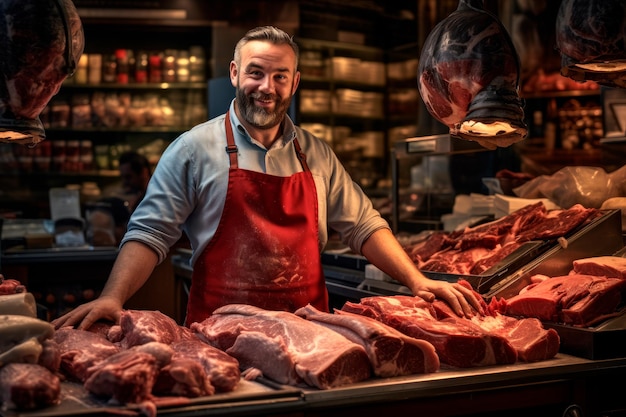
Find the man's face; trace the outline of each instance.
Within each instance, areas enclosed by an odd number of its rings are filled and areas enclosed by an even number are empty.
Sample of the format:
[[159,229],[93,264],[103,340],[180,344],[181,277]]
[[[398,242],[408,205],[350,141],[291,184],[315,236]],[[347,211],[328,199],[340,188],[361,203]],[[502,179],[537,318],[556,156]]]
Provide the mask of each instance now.
[[231,62],[231,80],[236,89],[236,98],[242,117],[246,122],[259,129],[269,129],[281,123],[288,109],[299,82],[300,73],[295,71],[295,56],[293,50],[287,45],[274,45],[268,42],[252,41],[245,45],[241,51],[241,63],[238,67]]

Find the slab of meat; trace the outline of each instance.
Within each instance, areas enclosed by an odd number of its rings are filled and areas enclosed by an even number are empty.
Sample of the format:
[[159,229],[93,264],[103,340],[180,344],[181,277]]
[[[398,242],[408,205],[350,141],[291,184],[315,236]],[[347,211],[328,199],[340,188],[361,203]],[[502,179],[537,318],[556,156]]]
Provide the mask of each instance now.
[[46,407],[60,403],[61,386],[59,377],[44,367],[36,364],[18,363],[10,363],[0,368],[0,398],[2,405],[2,409],[33,410]]
[[6,295],[20,293],[26,293],[26,287],[20,282],[14,279],[5,279],[1,273],[0,276],[0,295]]
[[119,342],[122,348],[126,348],[151,342],[158,342],[170,344],[190,336],[185,328],[179,325],[170,317],[159,311],[139,310],[125,310],[121,313],[119,325],[121,333],[114,337],[115,328],[109,332],[109,339],[115,342]]
[[169,364],[174,349],[160,342],[152,342],[124,350],[110,356],[89,368],[87,372],[88,376],[84,383],[85,389],[97,396],[114,400],[122,404],[136,404],[151,400],[152,396],[152,391],[161,368]]
[[55,331],[53,339],[58,345],[61,359],[60,370],[69,380],[84,382],[87,376],[87,369],[114,354],[119,352],[120,348],[101,335],[93,332],[77,329],[70,327],[63,327]]
[[[235,389],[240,380],[241,374],[238,360],[219,349],[210,345],[196,337],[193,339],[176,342],[171,345],[174,351],[171,362],[167,369],[162,370],[162,375],[164,371],[168,371],[172,380],[180,384],[189,379],[183,368],[183,363],[194,362],[192,380],[197,379],[197,372],[202,372],[206,386],[199,385],[197,389],[200,391],[207,391],[202,395],[210,395],[216,392],[229,392]],[[159,379],[162,385],[163,383],[161,375]],[[200,365],[200,370],[198,370],[196,365]]]
[[601,213],[596,209],[587,209],[578,204],[568,209],[547,211],[542,201],[521,208],[513,213],[492,222],[480,225],[460,231],[449,232],[437,232],[429,237],[426,242],[405,246],[405,250],[420,270],[463,275],[480,275],[514,252],[525,242],[551,240],[564,236]]
[[573,271],[578,274],[588,275],[603,276],[610,278],[615,278],[626,279],[626,258],[617,256],[597,256],[599,257],[594,257],[579,259],[573,261]]
[[248,305],[233,304],[219,308],[206,320],[191,325],[191,329],[197,333],[209,343],[236,358],[243,368],[256,368],[261,370],[265,376],[283,384],[296,385],[302,383],[322,389],[335,387],[364,380],[371,376],[371,369],[368,357],[363,347],[350,341],[338,333],[297,316],[291,312],[271,311]]
[[39,319],[23,315],[0,315],[0,366],[9,362],[24,362],[37,363],[43,350],[42,343],[53,336],[54,328],[50,323]]
[[359,303],[346,302],[341,310],[372,317],[411,337],[428,341],[434,346],[441,362],[449,365],[463,368],[499,364],[507,364],[514,363],[517,359],[516,351],[508,341],[500,335],[488,332],[468,319],[461,318],[453,314],[439,318],[433,304],[416,297],[408,296],[375,296],[363,298]]
[[350,340],[363,346],[368,354],[375,375],[382,377],[389,377],[434,372],[438,370],[440,365],[439,359],[432,344],[426,341],[409,337],[393,328],[372,318],[343,311],[337,309],[334,314],[320,311],[309,305],[295,311],[296,315],[324,326],[341,334]]
[[617,308],[622,301],[626,286],[626,280],[579,274],[570,274],[570,275],[555,277],[531,284],[524,289],[517,295],[504,301],[504,311],[507,315],[527,317],[534,317],[544,321],[587,327],[616,314]]
[[[488,334],[501,336],[513,347],[517,355],[517,360],[528,362],[534,362],[552,358],[558,353],[560,346],[560,338],[555,329],[545,329],[540,321],[534,318],[527,318],[519,319],[500,314],[497,310],[493,310],[483,302],[484,310],[489,313],[485,315],[475,315],[469,320]],[[450,318],[462,320],[466,320],[457,316],[451,309],[448,304],[435,299],[433,305],[438,318]],[[471,287],[467,281],[460,281],[467,287]]]

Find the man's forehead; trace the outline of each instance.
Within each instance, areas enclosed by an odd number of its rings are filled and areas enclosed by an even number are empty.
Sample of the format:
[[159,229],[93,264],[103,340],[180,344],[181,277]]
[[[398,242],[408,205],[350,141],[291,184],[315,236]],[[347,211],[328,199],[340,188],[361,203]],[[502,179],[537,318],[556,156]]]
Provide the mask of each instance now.
[[276,45],[269,42],[261,41],[252,41],[245,44],[241,51],[242,61],[244,63],[251,61],[262,63],[262,62],[273,63],[289,64],[293,65],[295,61],[295,54],[289,45],[286,44]]

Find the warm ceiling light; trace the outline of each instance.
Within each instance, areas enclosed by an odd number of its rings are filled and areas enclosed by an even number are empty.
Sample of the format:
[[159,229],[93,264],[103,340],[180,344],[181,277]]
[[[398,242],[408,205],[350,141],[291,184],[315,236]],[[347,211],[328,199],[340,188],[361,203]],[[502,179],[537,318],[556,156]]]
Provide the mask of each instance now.
[[77,12],[71,0],[3,0],[0,6],[0,39],[2,43],[0,50],[0,69],[2,76],[0,80],[0,142],[27,144],[35,144],[45,139],[45,131],[39,117],[51,98],[58,92],[62,83],[75,69],[84,47],[84,38],[82,25]]
[[582,82],[590,80],[606,86],[626,88],[626,2],[622,0],[562,0],[557,17],[556,26],[556,45],[561,54],[562,62],[561,74],[576,81]]
[[524,139],[528,132],[524,119],[523,102],[519,96],[519,83],[520,65],[518,56],[510,36],[498,18],[484,9],[482,0],[461,0],[456,11],[437,24],[427,37],[421,53],[418,71],[418,85],[421,96],[430,114],[449,128],[450,135],[477,142],[487,149],[509,146]]

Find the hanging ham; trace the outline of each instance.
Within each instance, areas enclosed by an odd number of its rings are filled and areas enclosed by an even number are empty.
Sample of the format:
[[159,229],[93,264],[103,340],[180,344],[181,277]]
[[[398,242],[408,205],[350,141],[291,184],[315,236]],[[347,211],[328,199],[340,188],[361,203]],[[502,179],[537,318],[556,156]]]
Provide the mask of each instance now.
[[626,40],[626,3],[622,0],[562,0],[556,22],[556,38],[557,48],[561,54],[562,61],[561,74],[574,80],[581,82],[591,80],[610,87],[626,87],[626,52],[624,48]]
[[81,21],[71,0],[5,0],[0,3],[0,70],[2,74],[0,81],[0,142],[35,144],[45,139],[45,132],[39,116],[49,101],[59,90],[62,83],[74,70],[84,48],[84,36]]
[[524,121],[523,103],[518,94],[520,66],[518,57],[511,38],[499,20],[483,8],[482,0],[461,0],[456,11],[436,25],[425,41],[421,54],[418,71],[418,85],[421,96],[430,114],[450,129],[450,134],[464,139],[476,141],[486,148],[506,147],[524,139],[527,134],[527,127]]

